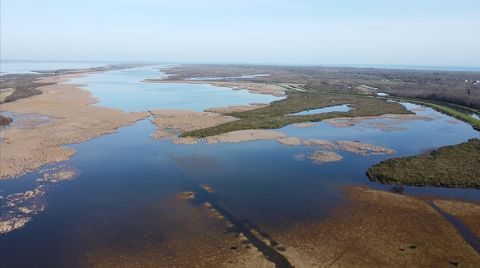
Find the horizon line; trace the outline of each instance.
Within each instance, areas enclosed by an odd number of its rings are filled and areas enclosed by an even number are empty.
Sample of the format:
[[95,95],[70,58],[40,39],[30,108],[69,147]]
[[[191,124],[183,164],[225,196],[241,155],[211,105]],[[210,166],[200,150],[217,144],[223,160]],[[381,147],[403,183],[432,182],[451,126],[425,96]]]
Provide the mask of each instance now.
[[[135,63],[142,64],[140,63],[157,64],[182,64],[203,65],[201,64],[210,65],[236,65],[279,66],[317,67],[351,67],[355,68],[392,69],[402,69],[415,70],[415,68],[421,68],[417,70],[445,70],[449,68],[460,69],[472,69],[472,71],[480,71],[480,65],[457,65],[435,64],[397,64],[375,63],[303,63],[305,64],[297,63],[283,63],[261,62],[237,62],[233,61],[229,62],[221,62],[215,61],[211,62],[205,61],[172,61],[150,60],[82,60],[74,59],[70,60],[34,59],[0,59],[0,62],[49,62],[53,63],[55,62],[64,63],[68,62],[97,63],[113,63],[117,64],[126,63]],[[432,69],[426,69],[428,68],[434,68]]]

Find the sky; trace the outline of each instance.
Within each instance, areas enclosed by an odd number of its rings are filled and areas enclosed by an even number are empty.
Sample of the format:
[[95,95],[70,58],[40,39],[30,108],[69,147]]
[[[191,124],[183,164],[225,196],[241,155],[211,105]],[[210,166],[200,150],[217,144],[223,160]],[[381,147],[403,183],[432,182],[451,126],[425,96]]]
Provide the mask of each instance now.
[[179,0],[173,1],[149,0],[1,0],[0,33],[0,56],[2,60],[158,61],[165,62],[285,64],[311,65],[334,64],[362,64],[456,66],[480,66],[480,0],[310,0]]

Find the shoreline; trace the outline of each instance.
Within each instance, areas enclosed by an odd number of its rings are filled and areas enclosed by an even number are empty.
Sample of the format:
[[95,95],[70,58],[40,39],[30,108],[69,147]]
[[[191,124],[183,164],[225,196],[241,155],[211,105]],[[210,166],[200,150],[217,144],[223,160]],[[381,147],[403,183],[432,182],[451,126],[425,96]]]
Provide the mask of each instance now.
[[[63,145],[79,143],[98,136],[115,132],[120,127],[129,125],[153,115],[151,121],[157,128],[150,136],[155,139],[166,139],[176,144],[195,144],[199,141],[203,141],[209,144],[218,143],[234,143],[259,140],[272,140],[282,144],[293,146],[302,145],[309,146],[318,145],[330,151],[335,150],[340,150],[363,155],[383,153],[394,154],[394,150],[374,145],[348,141],[312,141],[289,136],[280,132],[270,129],[258,129],[238,130],[203,138],[191,137],[182,137],[183,133],[214,127],[241,119],[224,114],[235,112],[242,112],[264,107],[269,105],[261,104],[209,108],[202,112],[197,112],[185,110],[155,110],[143,112],[126,112],[114,108],[94,106],[98,101],[88,90],[79,85],[64,83],[73,78],[98,72],[86,69],[55,76],[48,76],[38,79],[36,83],[51,83],[40,88],[43,94],[37,95],[0,105],[0,110],[16,113],[28,113],[49,116],[51,119],[40,127],[33,125],[39,129],[34,131],[30,128],[24,128],[20,131],[16,128],[6,128],[5,133],[5,153],[0,156],[7,166],[0,171],[0,179],[17,176],[36,169],[45,164],[59,162],[66,160],[74,154],[74,150]],[[378,116],[366,116],[324,119],[326,122],[336,127],[348,127],[373,118],[386,118],[396,120],[432,120],[413,114],[385,114]],[[271,84],[248,82],[212,82],[206,81],[210,84],[219,84],[223,86],[235,84],[256,84],[249,92],[257,92],[263,88],[258,84],[271,86]],[[145,82],[206,84],[205,81],[159,80],[150,79]],[[21,141],[24,137],[35,153],[30,156],[22,150]],[[79,113],[65,112],[70,110],[70,106],[76,107]],[[77,134],[72,133],[71,129],[81,129],[82,133]],[[45,138],[50,133],[55,133],[54,138]],[[332,152],[324,152],[321,154],[333,156]],[[23,165],[15,167],[15,160]],[[272,94],[265,90],[262,94]],[[322,157],[317,159],[327,159],[330,157]],[[333,158],[341,160],[337,155]],[[304,125],[311,126],[311,122]],[[286,89],[282,88],[283,95]],[[240,88],[230,88],[234,90]]]
[[154,139],[164,139],[176,144],[192,145],[201,142],[208,144],[229,143],[237,143],[262,140],[267,141],[274,141],[280,144],[291,146],[304,146],[321,148],[322,154],[318,150],[312,155],[306,158],[318,163],[340,161],[342,158],[333,151],[341,151],[358,154],[364,156],[379,154],[396,154],[395,150],[377,145],[343,140],[332,141],[319,139],[308,139],[291,136],[277,130],[265,129],[253,129],[232,131],[226,133],[203,138],[191,137],[182,137],[182,133],[199,129],[206,127],[214,127],[229,122],[238,120],[237,118],[216,113],[208,112],[199,112],[183,110],[156,110],[149,111],[152,116],[151,122],[156,126],[156,131],[150,136]]
[[274,84],[258,82],[234,82],[212,81],[202,81],[180,80],[174,80],[164,79],[158,78],[160,79],[146,79],[142,82],[151,83],[168,83],[191,84],[206,84],[214,86],[221,87],[229,88],[233,90],[246,90],[254,94],[264,94],[271,95],[277,97],[286,97],[286,90],[284,87]]
[[[192,116],[198,119],[197,123],[189,127],[184,124],[183,129],[197,129],[215,125],[219,122],[226,123],[237,119],[223,115],[222,112],[254,109],[265,106],[265,104],[252,104],[239,106],[221,107],[212,107],[200,113],[183,110],[159,110],[136,112],[126,112],[115,108],[95,106],[98,101],[91,93],[80,84],[67,84],[71,79],[91,74],[110,70],[102,68],[72,70],[53,76],[50,72],[35,79],[34,83],[43,84],[36,88],[42,93],[0,104],[0,112],[6,112],[14,114],[48,117],[48,122],[36,123],[34,119],[28,120],[29,124],[21,127],[13,125],[2,129],[2,152],[0,156],[3,166],[0,172],[0,180],[11,179],[36,170],[45,164],[58,163],[69,159],[75,153],[74,149],[65,146],[71,144],[77,144],[102,135],[114,133],[118,128],[133,124],[140,120],[147,119],[149,115],[156,115],[158,120],[159,114],[167,112],[167,117],[175,117],[168,114]],[[273,85],[253,83],[249,83],[248,88],[243,88],[237,83],[206,83],[198,80],[199,84],[211,84],[215,86],[228,87],[232,90],[246,89],[251,93],[284,96],[284,88]],[[152,122],[157,126],[157,131],[150,136],[155,139],[166,138],[178,144],[192,144],[197,142],[192,139],[177,137],[172,129],[161,131],[153,118]],[[198,83],[195,81],[162,81],[160,82],[173,83]],[[120,67],[112,66],[113,70]]]
[[[35,79],[34,83],[43,85],[36,88],[42,93],[0,104],[0,112],[47,117],[49,121],[36,124],[34,120],[30,120],[27,126],[18,127],[14,125],[2,129],[2,152],[0,156],[3,166],[0,172],[0,180],[11,179],[36,170],[45,164],[58,163],[69,159],[75,153],[74,149],[64,146],[71,144],[77,144],[102,135],[114,133],[118,128],[133,124],[152,115],[166,112],[177,115],[193,116],[199,120],[194,126],[186,127],[184,124],[183,129],[189,129],[193,130],[215,125],[219,122],[225,123],[238,119],[223,115],[224,112],[252,110],[266,105],[264,104],[254,104],[224,107],[212,107],[200,113],[192,112],[185,110],[160,110],[136,112],[126,112],[115,108],[95,106],[98,101],[87,89],[81,88],[85,85],[67,83],[70,79],[100,72],[107,71],[109,67],[72,70],[58,75],[53,75],[49,72]],[[154,82],[208,84],[238,90],[245,89],[252,93],[279,96],[285,96],[285,89],[279,86],[262,83],[249,83],[245,88],[243,83],[213,83],[198,81],[177,81],[163,80]],[[152,121],[157,127],[156,133],[151,134],[152,138],[166,138],[178,144],[192,144],[197,142],[193,139],[177,137],[172,130],[160,130],[154,119]],[[113,70],[120,67],[112,66]]]
[[0,111],[5,112],[33,114],[50,117],[49,121],[39,126],[33,125],[23,128],[9,127],[3,130],[2,151],[0,158],[3,165],[0,171],[0,180],[13,178],[35,170],[46,164],[65,161],[75,153],[74,149],[64,146],[79,143],[106,134],[113,133],[120,127],[132,124],[147,117],[148,113],[128,113],[117,109],[95,106],[98,100],[92,96],[90,92],[78,85],[64,83],[73,78],[93,73],[91,71],[72,74],[63,74],[56,76],[48,76],[37,79],[36,83],[53,83],[38,88],[43,93],[0,105]]

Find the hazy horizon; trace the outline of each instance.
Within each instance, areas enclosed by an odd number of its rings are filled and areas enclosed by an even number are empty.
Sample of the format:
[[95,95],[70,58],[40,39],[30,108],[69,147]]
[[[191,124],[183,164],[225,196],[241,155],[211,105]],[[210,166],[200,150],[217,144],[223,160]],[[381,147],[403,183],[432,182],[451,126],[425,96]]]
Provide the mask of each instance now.
[[[0,59],[0,62],[5,63],[13,63],[18,64],[25,63],[29,65],[23,65],[21,66],[32,70],[30,64],[35,63],[48,63],[83,64],[95,64],[87,67],[105,66],[115,64],[135,64],[158,65],[187,65],[191,64],[208,65],[236,65],[259,66],[281,66],[304,67],[328,67],[363,68],[411,70],[451,71],[472,71],[476,72],[480,71],[480,64],[474,65],[428,65],[396,64],[374,64],[376,63],[365,64],[357,63],[359,64],[340,63],[336,64],[322,63],[303,64],[293,63],[266,63],[234,62],[209,62],[203,61],[195,62],[177,61],[179,62],[169,61],[150,61],[146,60],[142,61],[128,60],[124,61],[118,60],[93,60],[89,59],[83,60],[60,60],[40,59],[36,60],[24,59]],[[58,68],[74,69],[78,67],[66,65],[67,66],[59,66]]]
[[451,1],[438,1],[428,0],[420,2],[411,0],[400,2],[371,0],[362,2],[345,0],[332,3],[328,1],[255,1],[251,0],[231,1],[210,0],[201,2],[190,0],[178,2],[145,0],[135,1],[67,1],[55,0],[48,1],[2,0],[1,5],[1,35],[0,51],[2,60],[91,61],[122,62],[222,63],[304,65],[351,65],[447,66],[478,67],[480,62],[480,36],[477,31],[480,27],[480,2],[471,0]]

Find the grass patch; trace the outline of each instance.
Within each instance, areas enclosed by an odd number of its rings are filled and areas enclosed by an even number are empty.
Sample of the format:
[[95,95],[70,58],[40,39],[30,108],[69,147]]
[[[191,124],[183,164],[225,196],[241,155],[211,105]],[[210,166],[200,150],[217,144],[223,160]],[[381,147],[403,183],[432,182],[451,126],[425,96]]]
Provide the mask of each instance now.
[[467,142],[456,145],[442,147],[426,155],[390,159],[379,163],[373,166],[368,170],[367,175],[371,180],[389,184],[395,184],[425,186],[437,186],[467,188],[480,188],[480,139],[472,139]]
[[[377,116],[389,113],[398,114],[406,114],[411,112],[405,109],[402,105],[373,97],[362,95],[348,94],[325,92],[295,92],[289,91],[286,98],[272,103],[267,107],[241,112],[237,112],[226,114],[240,119],[239,120],[226,123],[221,125],[189,132],[183,133],[182,136],[204,137],[221,134],[237,130],[256,129],[273,129],[280,128],[293,123],[310,122],[320,121],[326,119],[340,117]],[[354,108],[348,112],[332,112],[312,115],[292,116],[287,115],[307,110],[328,107],[342,104],[349,104]]]

